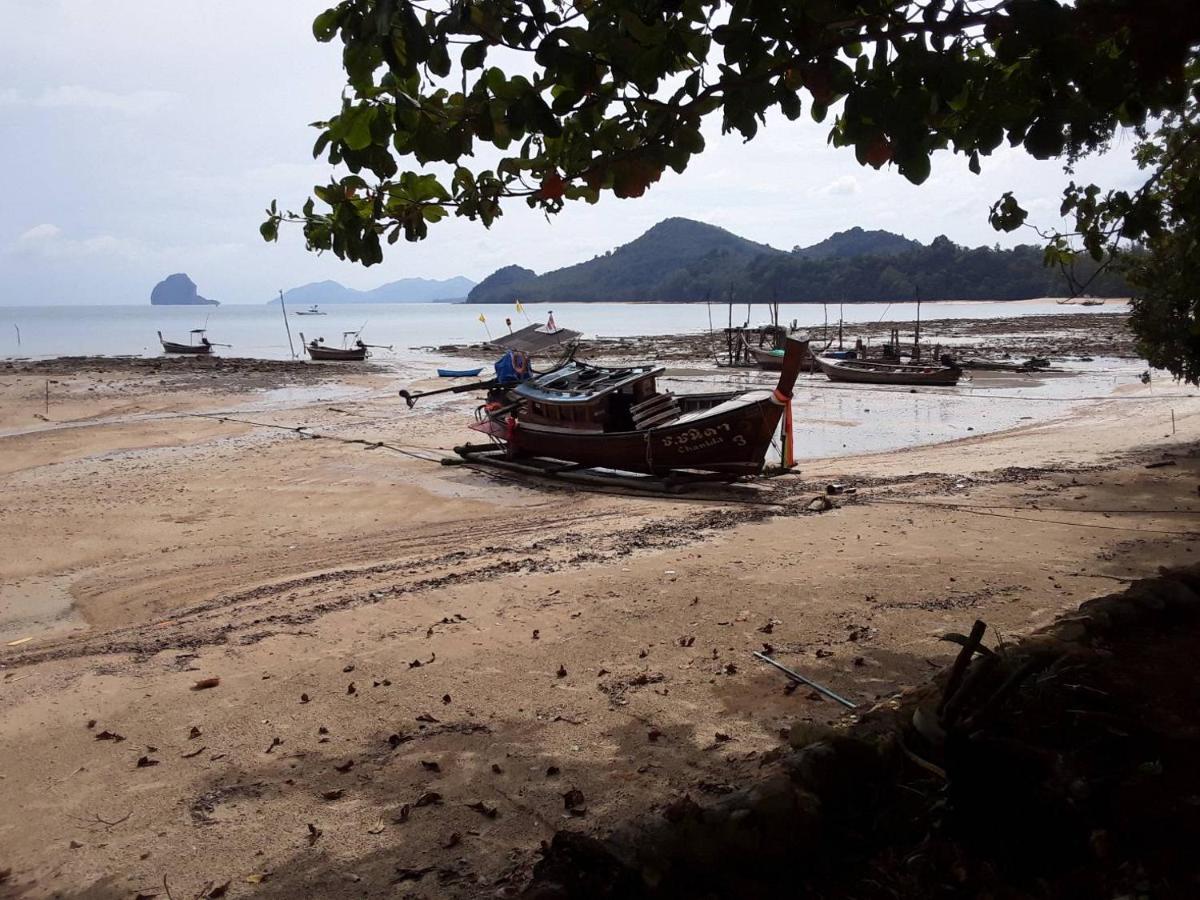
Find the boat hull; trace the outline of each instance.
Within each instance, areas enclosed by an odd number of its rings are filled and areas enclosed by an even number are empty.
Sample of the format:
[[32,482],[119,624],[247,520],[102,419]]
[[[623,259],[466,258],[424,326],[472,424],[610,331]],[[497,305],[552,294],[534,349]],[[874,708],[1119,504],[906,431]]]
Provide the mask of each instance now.
[[757,391],[738,396],[709,410],[685,417],[684,421],[639,431],[586,433],[564,428],[556,428],[510,418],[504,422],[489,420],[475,427],[504,443],[511,459],[529,456],[573,462],[585,466],[649,474],[663,474],[677,469],[745,475],[761,473],[767,452],[778,426],[786,403],[771,392]]
[[[746,346],[746,352],[759,368],[768,371],[782,371],[785,357],[763,349]],[[800,371],[812,372],[817,370],[815,360],[807,342],[805,342],[805,347],[800,366]]]
[[321,347],[315,348],[309,345],[305,345],[306,353],[315,361],[362,361],[366,359],[367,353],[367,348],[346,349]]
[[938,366],[927,367],[897,364],[872,363],[856,360],[829,360],[817,357],[816,364],[834,382],[919,386],[952,386],[957,384],[962,374],[961,369]]
[[208,355],[212,353],[212,347],[204,345],[186,345],[162,340],[163,352],[172,354],[189,355]]
[[774,354],[769,351],[763,350],[757,348],[747,347],[746,351],[759,367],[759,368],[770,371],[781,371],[783,367],[783,356]]
[[438,369],[437,373],[439,377],[447,378],[476,377],[482,372],[482,367],[468,370],[462,370]]

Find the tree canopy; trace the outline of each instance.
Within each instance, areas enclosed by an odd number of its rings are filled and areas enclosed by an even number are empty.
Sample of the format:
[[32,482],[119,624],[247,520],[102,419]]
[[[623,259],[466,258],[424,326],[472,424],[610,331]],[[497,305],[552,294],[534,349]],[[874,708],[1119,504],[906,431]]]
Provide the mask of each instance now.
[[[949,148],[977,173],[988,155],[1007,142],[1039,158],[1062,157],[1067,165],[1106,146],[1121,127],[1137,130],[1148,183],[1138,192],[1106,192],[1093,185],[1070,185],[1062,209],[1076,218],[1076,233],[1047,235],[1047,261],[1067,264],[1078,247],[1098,261],[1130,242],[1145,242],[1155,260],[1170,247],[1180,254],[1195,244],[1175,245],[1198,201],[1191,137],[1170,138],[1194,130],[1200,5],[1191,0],[577,0],[573,3],[538,0],[344,0],[315,18],[315,37],[340,43],[348,83],[338,113],[320,123],[314,154],[349,172],[318,187],[299,213],[283,212],[273,202],[261,232],[272,241],[282,221],[300,221],[309,247],[370,265],[382,260],[382,241],[419,240],[450,212],[489,225],[517,198],[552,215],[570,201],[596,202],[606,191],[623,198],[642,196],[669,168],[681,173],[705,145],[701,123],[718,117],[723,131],[751,140],[774,108],[792,120],[804,115],[830,123],[830,144],[852,149],[862,165],[891,166],[915,184],[928,178],[932,152]],[[1028,218],[1017,197],[1007,193],[991,211],[996,228],[1016,229]],[[1158,360],[1193,379],[1200,368],[1180,370],[1172,350]]]

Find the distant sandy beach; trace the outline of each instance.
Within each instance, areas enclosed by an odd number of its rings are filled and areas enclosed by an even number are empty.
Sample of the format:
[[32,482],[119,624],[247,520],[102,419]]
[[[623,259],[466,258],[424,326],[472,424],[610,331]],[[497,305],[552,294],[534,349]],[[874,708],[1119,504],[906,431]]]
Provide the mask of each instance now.
[[[749,654],[767,645],[781,661],[870,706],[921,680],[955,648],[938,638],[982,618],[1003,635],[1025,633],[1085,599],[1200,554],[1200,398],[1161,376],[1144,383],[1103,308],[1091,343],[1064,338],[1044,323],[975,326],[958,336],[974,351],[1017,359],[1059,347],[1058,378],[1086,378],[1076,361],[1109,347],[1122,368],[1083,396],[1019,416],[919,446],[805,459],[796,473],[697,497],[663,498],[579,491],[439,463],[466,433],[475,398],[455,394],[406,410],[396,390],[444,386],[427,366],[343,368],[286,363],[96,360],[0,364],[0,778],[6,809],[0,820],[0,897],[132,897],[139,893],[191,898],[229,881],[228,897],[370,897],[410,888],[427,897],[494,897],[523,886],[542,842],[563,826],[598,834],[630,814],[687,792],[696,797],[753,774],[792,723],[841,721],[844,711],[815,694],[795,691]],[[687,379],[748,378],[717,372],[692,338],[618,341],[592,349],[615,358],[661,358]],[[824,393],[814,381],[826,426],[865,435],[872,418],[912,416],[912,397]],[[823,514],[808,507],[833,482],[854,488]],[[587,797],[587,815],[567,817],[562,795],[575,787]],[[1005,391],[1030,388],[1036,376],[1001,374]],[[419,883],[396,880],[428,867]]]

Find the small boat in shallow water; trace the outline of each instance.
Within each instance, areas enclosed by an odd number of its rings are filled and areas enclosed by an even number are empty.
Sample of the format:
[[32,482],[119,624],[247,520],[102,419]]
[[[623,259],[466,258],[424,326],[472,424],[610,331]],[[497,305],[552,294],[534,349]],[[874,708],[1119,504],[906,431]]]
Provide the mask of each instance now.
[[[746,344],[744,349],[747,356],[760,368],[767,371],[782,371],[786,351],[782,349],[769,349],[757,348]],[[804,344],[804,351],[801,363],[801,371],[814,372],[817,368],[809,340],[802,338],[792,338]]]
[[456,370],[450,369],[438,368],[437,373],[439,377],[448,378],[477,377],[482,371],[482,367],[472,369]]
[[962,375],[962,369],[946,356],[937,364],[910,364],[854,359],[831,359],[820,357],[815,358],[817,365],[832,381],[843,382],[921,386],[951,386],[957,384]]
[[[363,361],[368,357],[370,349],[375,348],[392,350],[392,346],[372,345],[367,345],[358,336],[361,332],[344,332],[343,337],[343,347],[335,347],[326,345],[323,338],[318,338],[307,342],[302,332],[300,336],[305,350],[311,359],[315,361]],[[354,338],[353,344],[349,339]]]
[[338,348],[321,345],[314,341],[305,344],[305,348],[310,358],[316,361],[364,361],[369,353],[365,345],[346,348]]
[[230,346],[216,344],[208,340],[205,334],[206,329],[193,329],[190,333],[195,343],[183,344],[165,340],[159,330],[158,336],[164,352],[171,354],[194,355],[207,355],[212,353],[213,346]]
[[505,450],[509,459],[532,457],[620,471],[658,475],[679,471],[696,471],[731,476],[760,474],[767,451],[790,404],[791,392],[804,361],[806,342],[789,338],[776,389],[677,395],[656,389],[665,368],[648,365],[613,368],[595,366],[573,360],[516,384],[495,387],[471,428],[486,434]]

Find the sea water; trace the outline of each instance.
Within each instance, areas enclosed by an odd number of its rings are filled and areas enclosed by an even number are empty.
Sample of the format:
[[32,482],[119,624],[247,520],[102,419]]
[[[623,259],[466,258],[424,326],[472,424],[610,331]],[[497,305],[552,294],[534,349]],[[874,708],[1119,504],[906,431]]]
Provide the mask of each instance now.
[[[191,329],[206,328],[209,340],[233,346],[216,349],[219,355],[275,359],[290,359],[288,332],[295,352],[300,355],[301,332],[308,341],[322,336],[327,344],[340,345],[344,332],[359,332],[367,344],[393,346],[393,350],[374,351],[375,361],[415,362],[430,357],[419,348],[486,341],[512,329],[545,322],[552,311],[557,326],[579,331],[589,338],[702,332],[727,326],[730,308],[725,304],[601,303],[528,304],[522,313],[509,304],[339,304],[325,307],[326,316],[299,316],[290,308],[285,320],[278,304],[168,307],[136,306],[0,306],[0,359],[90,355],[155,356],[161,353],[157,332],[170,341],[188,343]],[[1000,302],[933,302],[921,304],[921,320],[945,318],[981,319],[1051,314],[1125,311],[1123,303],[1090,308],[1076,305],[1061,305],[1049,299],[1042,301]],[[916,318],[916,304],[846,304],[841,310],[847,325]],[[840,309],[837,304],[780,304],[780,322],[797,321],[801,328],[837,322]],[[768,318],[764,305],[734,305],[733,324],[760,324]]]

